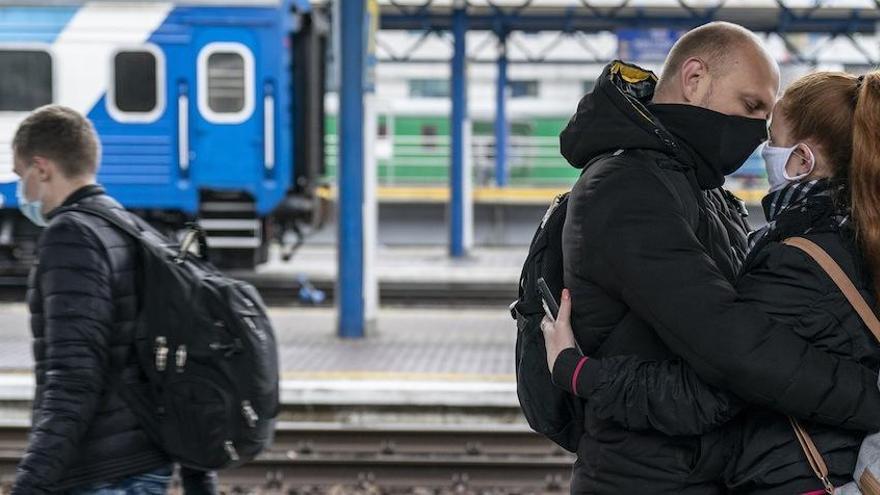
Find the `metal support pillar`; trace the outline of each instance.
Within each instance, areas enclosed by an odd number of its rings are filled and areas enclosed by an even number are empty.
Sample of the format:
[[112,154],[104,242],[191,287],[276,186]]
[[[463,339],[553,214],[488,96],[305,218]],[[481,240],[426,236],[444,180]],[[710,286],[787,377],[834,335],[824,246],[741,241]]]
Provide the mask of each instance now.
[[497,63],[496,94],[496,110],[494,127],[495,141],[495,170],[496,186],[501,187],[508,185],[508,176],[507,157],[509,128],[506,115],[508,78],[507,74],[508,60],[506,54],[506,33],[498,32],[499,52]]
[[339,231],[337,297],[338,323],[338,336],[345,338],[363,338],[365,325],[364,282],[364,103],[365,26],[365,0],[360,0],[339,0],[341,51],[339,128],[339,163],[338,178],[339,198],[338,219]]
[[465,257],[472,241],[472,210],[469,136],[470,130],[467,107],[466,61],[467,14],[464,0],[456,0],[453,14],[452,25],[454,48],[451,66],[451,97],[452,101],[451,124],[451,136],[450,203],[449,207],[450,227],[450,256],[455,257]]

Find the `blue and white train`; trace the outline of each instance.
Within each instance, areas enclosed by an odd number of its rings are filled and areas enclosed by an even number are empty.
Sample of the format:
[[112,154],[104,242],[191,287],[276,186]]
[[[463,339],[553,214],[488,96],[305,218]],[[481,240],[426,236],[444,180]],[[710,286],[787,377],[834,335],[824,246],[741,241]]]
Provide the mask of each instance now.
[[17,211],[10,142],[16,126],[31,110],[48,103],[65,104],[87,115],[95,124],[103,151],[99,180],[123,205],[172,230],[195,218],[207,230],[210,246],[222,265],[250,267],[266,258],[268,242],[322,216],[315,183],[323,173],[323,105],[326,28],[307,0],[58,1],[32,0],[0,4],[0,193],[4,202],[0,218],[0,249],[11,259],[27,258],[34,235]]

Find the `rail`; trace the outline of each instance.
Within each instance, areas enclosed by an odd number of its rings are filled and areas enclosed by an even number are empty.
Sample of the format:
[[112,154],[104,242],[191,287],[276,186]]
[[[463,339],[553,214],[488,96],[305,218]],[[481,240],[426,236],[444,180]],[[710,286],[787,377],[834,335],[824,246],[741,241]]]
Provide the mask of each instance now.
[[[459,426],[414,424],[408,425],[392,424],[365,426],[349,426],[331,423],[280,422],[277,428],[275,442],[271,449],[249,464],[220,473],[221,490],[227,493],[324,493],[399,493],[393,490],[442,490],[446,493],[522,493],[566,493],[573,457],[542,437],[520,425],[494,424]],[[22,424],[0,424],[0,481],[6,490],[14,479],[15,467],[27,442],[27,426]],[[176,485],[170,493],[181,493]]]

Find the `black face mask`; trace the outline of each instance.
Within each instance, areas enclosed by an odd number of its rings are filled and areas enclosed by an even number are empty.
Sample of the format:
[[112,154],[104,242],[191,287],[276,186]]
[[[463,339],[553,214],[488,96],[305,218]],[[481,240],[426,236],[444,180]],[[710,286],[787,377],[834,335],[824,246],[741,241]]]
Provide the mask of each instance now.
[[706,189],[720,187],[724,181],[724,177],[738,170],[761,143],[767,140],[767,120],[727,115],[704,108],[685,104],[651,104],[648,108],[659,121],[676,139],[682,145],[690,149],[695,156],[697,179],[701,186]]

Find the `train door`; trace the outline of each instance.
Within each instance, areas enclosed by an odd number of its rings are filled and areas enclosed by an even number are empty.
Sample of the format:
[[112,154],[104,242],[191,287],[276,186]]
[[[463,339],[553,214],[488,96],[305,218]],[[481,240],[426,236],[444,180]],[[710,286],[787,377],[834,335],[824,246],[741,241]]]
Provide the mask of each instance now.
[[[190,108],[195,109],[194,116],[190,121],[191,151],[189,155],[192,180],[201,188],[228,189],[232,188],[251,189],[246,186],[258,184],[265,166],[275,159],[263,152],[274,148],[264,146],[263,98],[265,92],[260,80],[260,68],[255,59],[259,51],[256,37],[244,29],[227,28],[208,31],[197,37],[194,51],[196,74],[195,86],[186,89],[190,94]],[[271,134],[265,137],[271,141]]]
[[180,90],[181,94],[188,93],[186,105],[193,113],[188,125],[191,150],[188,154],[191,180],[200,190],[199,222],[206,231],[213,261],[221,266],[250,268],[266,259],[265,228],[257,209],[257,200],[266,172],[275,166],[274,83],[265,73],[258,34],[253,29],[233,27],[206,28],[194,37],[193,62],[195,69],[195,86],[185,85]]

